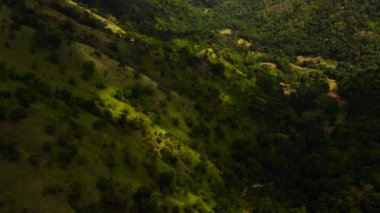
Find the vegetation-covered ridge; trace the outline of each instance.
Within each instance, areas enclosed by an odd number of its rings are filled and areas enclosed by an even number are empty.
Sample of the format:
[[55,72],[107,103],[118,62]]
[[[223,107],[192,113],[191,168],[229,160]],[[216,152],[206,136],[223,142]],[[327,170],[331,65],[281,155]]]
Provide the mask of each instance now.
[[261,0],[107,0],[0,0],[0,212],[274,212],[380,212],[379,132],[380,128],[379,64],[380,60],[379,16],[380,6],[376,0],[351,1]]

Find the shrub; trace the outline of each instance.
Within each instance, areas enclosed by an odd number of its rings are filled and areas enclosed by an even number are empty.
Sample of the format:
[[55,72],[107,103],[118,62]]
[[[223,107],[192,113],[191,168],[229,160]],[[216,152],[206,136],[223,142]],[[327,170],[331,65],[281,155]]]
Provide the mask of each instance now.
[[0,81],[4,81],[8,79],[8,72],[6,67],[3,61],[1,64],[0,62]]
[[10,99],[12,97],[12,93],[9,91],[0,91],[0,99]]
[[221,126],[219,125],[217,125],[214,130],[215,132],[215,136],[219,138],[219,139],[223,139],[225,135],[225,134]]
[[21,158],[21,152],[17,144],[5,143],[0,143],[0,158],[3,159],[13,162],[18,162]]
[[48,142],[44,142],[46,143],[43,143],[42,148],[43,151],[47,153],[51,152],[52,148],[52,143]]
[[11,120],[16,121],[20,121],[26,118],[27,116],[27,112],[24,108],[19,107],[15,108],[11,113],[10,116]]
[[196,137],[208,137],[210,133],[210,129],[205,126],[202,124],[198,125],[200,126],[194,126],[191,131],[191,136]]
[[126,212],[127,206],[127,202],[125,192],[122,187],[121,189],[118,182],[116,182],[116,183],[112,180],[104,178],[99,178],[97,181],[96,185],[98,189],[101,193],[101,206],[103,210],[102,212]]
[[155,197],[153,195],[153,191],[149,188],[145,186],[142,186],[141,188],[140,186],[134,196],[135,206],[137,210],[137,212],[141,213],[148,212],[157,212],[157,205]]
[[80,208],[81,202],[83,199],[83,188],[84,188],[83,184],[77,181],[75,181],[71,183],[69,187],[69,191],[67,195],[67,200],[71,207],[75,210],[79,210]]
[[128,126],[136,130],[143,130],[145,128],[144,124],[144,120],[141,118],[134,118],[130,120],[128,120]]
[[83,130],[81,126],[76,122],[72,120],[70,122],[70,128],[72,133],[74,137],[80,140],[82,139],[83,135]]
[[178,159],[177,158],[173,152],[173,151],[168,148],[165,146],[161,151],[163,161],[164,161],[169,164],[173,166],[177,163]]
[[192,127],[194,126],[194,122],[192,118],[190,117],[186,117],[185,120],[186,125],[191,128]]
[[113,170],[117,165],[116,159],[114,155],[110,154],[108,154],[108,155],[104,157],[103,161],[107,167],[108,169],[108,170],[112,172]]
[[47,124],[45,128],[45,133],[49,135],[55,135],[56,131],[57,131],[56,127],[52,124]]
[[6,107],[0,105],[0,121],[6,120],[7,118],[7,112]]
[[154,89],[150,86],[144,86],[137,84],[133,84],[117,91],[116,92],[114,95],[114,97],[120,101],[125,102],[130,102],[135,105],[140,102],[143,97],[150,97],[154,95]]
[[43,196],[56,195],[63,193],[64,189],[61,185],[56,184],[54,185],[50,185],[43,188],[42,194]]
[[63,89],[57,88],[55,92],[55,97],[65,102],[66,103],[71,103],[73,99],[73,95],[72,94],[69,90],[65,89]]
[[97,79],[97,80],[95,84],[96,88],[102,90],[106,88],[106,79],[104,78],[101,78]]
[[100,119],[96,119],[98,120],[94,121],[93,126],[92,124],[93,129],[98,130],[100,130],[104,128],[104,126],[105,128],[107,124],[104,120]]
[[73,138],[71,134],[63,134],[59,136],[57,142],[58,145],[63,148],[68,147],[69,145],[73,140]]
[[177,127],[179,126],[179,118],[176,117],[172,119],[172,124]]
[[144,160],[142,163],[142,165],[145,169],[149,176],[154,177],[156,177],[158,173],[158,171],[157,160],[155,156],[153,156],[148,160]]
[[115,123],[114,119],[113,118],[112,112],[108,109],[103,109],[105,110],[101,111],[101,117],[106,121],[114,125]]
[[62,41],[62,36],[61,38],[62,33],[59,29],[51,25],[40,25],[36,30],[35,44],[37,47],[53,49],[57,48],[61,45]]
[[73,136],[69,134],[64,134],[59,137],[57,143],[63,149],[58,153],[57,160],[60,164],[60,166],[64,166],[65,167],[72,163],[73,159],[78,156],[78,149],[77,145],[73,143]]
[[108,42],[107,46],[110,50],[114,52],[118,52],[119,50],[118,43],[115,41],[113,41],[109,43]]
[[207,173],[207,163],[203,161],[201,161],[201,163],[200,161],[194,169],[194,171],[198,173],[203,175]]
[[172,172],[167,171],[159,174],[158,179],[159,184],[161,192],[165,194],[168,194],[173,192],[175,188],[175,174]]
[[76,86],[77,84],[76,79],[75,78],[71,76],[68,81],[69,84],[73,86]]
[[75,150],[75,149],[73,150],[64,150],[58,153],[57,159],[59,164],[63,167],[65,168],[72,163],[73,160],[77,154]]
[[36,98],[35,94],[34,94],[33,90],[25,88],[18,88],[15,93],[15,97],[16,97],[18,101],[20,106],[27,108],[31,105],[30,104],[34,102]]
[[172,213],[180,213],[181,212],[180,208],[181,209],[179,206],[175,206],[174,208],[173,206]]
[[28,88],[29,89],[31,89],[41,95],[49,97],[50,95],[51,97],[51,90],[50,86],[39,79],[37,77],[34,73],[29,72],[21,76],[21,78],[19,80],[25,84]]
[[104,117],[104,113],[97,104],[97,101],[94,99],[85,100],[81,98],[78,97],[76,98],[80,108],[85,111],[100,117]]
[[92,78],[94,73],[95,73],[95,63],[92,61],[88,61],[84,62],[82,66],[83,68],[82,79],[87,81],[91,79]]
[[60,58],[59,54],[55,51],[51,51],[46,58],[46,60],[50,61],[51,62],[56,65],[59,65],[60,63]]
[[38,167],[40,164],[41,159],[40,158],[38,155],[31,155],[28,159],[28,160],[30,164],[31,165],[35,167]]
[[134,154],[130,151],[128,147],[126,147],[125,149],[124,147],[123,154],[123,158],[124,162],[128,167],[132,169],[136,169],[139,164],[139,161],[135,155],[134,157]]
[[214,63],[216,64],[212,64],[211,67],[211,72],[218,77],[221,77],[223,79],[225,78],[225,74],[224,73],[226,68],[225,67],[223,63]]
[[120,127],[124,128],[127,124],[128,111],[126,110],[124,110],[117,119],[117,123],[119,126]]

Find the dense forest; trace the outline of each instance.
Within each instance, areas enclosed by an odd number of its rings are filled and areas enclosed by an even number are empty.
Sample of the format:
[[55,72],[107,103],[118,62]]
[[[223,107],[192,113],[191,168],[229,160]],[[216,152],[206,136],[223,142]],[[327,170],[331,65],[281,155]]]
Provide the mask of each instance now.
[[376,0],[106,0],[0,0],[0,212],[134,212],[138,213],[163,212],[183,213],[202,212],[380,212],[380,2]]

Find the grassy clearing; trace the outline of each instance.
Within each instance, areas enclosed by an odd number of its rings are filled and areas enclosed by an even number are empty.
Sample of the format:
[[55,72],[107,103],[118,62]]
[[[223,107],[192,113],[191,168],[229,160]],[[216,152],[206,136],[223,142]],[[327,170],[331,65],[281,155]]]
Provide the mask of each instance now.
[[310,63],[316,65],[320,65],[329,68],[335,69],[337,66],[337,61],[329,59],[324,59],[320,56],[312,57],[314,56],[297,56],[297,64],[301,65],[305,63]]

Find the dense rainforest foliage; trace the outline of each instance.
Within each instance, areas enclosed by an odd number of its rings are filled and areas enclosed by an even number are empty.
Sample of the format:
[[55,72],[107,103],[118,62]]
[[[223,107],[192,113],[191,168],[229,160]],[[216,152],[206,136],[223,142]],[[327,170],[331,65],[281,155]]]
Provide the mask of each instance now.
[[109,0],[0,0],[0,212],[232,212],[380,212],[380,88],[380,3],[376,0]]

